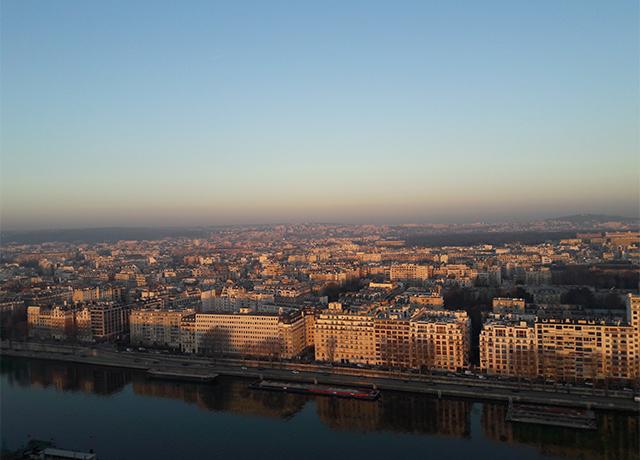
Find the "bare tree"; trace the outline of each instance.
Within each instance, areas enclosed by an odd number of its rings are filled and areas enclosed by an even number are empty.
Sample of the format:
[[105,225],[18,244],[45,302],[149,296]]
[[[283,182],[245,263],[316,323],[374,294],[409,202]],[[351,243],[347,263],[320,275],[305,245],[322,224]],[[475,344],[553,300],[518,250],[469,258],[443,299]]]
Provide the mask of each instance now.
[[216,326],[208,331],[203,335],[200,348],[202,349],[203,354],[210,356],[220,356],[229,353],[229,332],[225,329]]

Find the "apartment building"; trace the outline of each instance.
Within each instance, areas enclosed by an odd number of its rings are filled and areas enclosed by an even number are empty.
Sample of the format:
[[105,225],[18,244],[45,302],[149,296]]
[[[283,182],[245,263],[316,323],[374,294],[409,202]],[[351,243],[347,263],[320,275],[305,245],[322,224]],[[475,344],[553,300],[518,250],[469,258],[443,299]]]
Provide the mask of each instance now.
[[75,331],[77,340],[81,341],[90,342],[94,340],[93,336],[91,318],[91,313],[89,307],[86,307],[75,310],[75,325],[76,331]]
[[480,368],[485,372],[491,375],[500,375],[532,378],[537,375],[537,354],[535,329],[532,321],[524,321],[507,317],[498,316],[485,321],[479,340],[480,358]]
[[422,281],[428,279],[431,275],[432,270],[431,266],[411,264],[398,264],[396,265],[391,265],[389,275],[391,280],[415,280]]
[[438,294],[432,293],[417,293],[409,296],[409,302],[413,304],[424,306],[437,307],[444,307],[444,298]]
[[330,304],[329,310],[317,316],[315,344],[316,359],[324,361],[390,366],[407,368],[411,367],[418,368],[422,367],[446,370],[456,370],[468,366],[470,338],[470,322],[465,312],[456,312],[440,310],[413,309],[402,315],[384,314],[377,306],[371,306],[363,310],[351,311],[344,309],[338,304]]
[[468,367],[469,362],[470,340],[470,320],[465,311],[426,310],[411,319],[411,336],[413,348],[411,362],[413,368],[426,368],[455,371]]
[[82,303],[99,301],[104,300],[120,300],[122,296],[122,288],[110,286],[98,286],[94,287],[78,288],[73,290],[72,297],[72,301],[76,303]]
[[573,381],[607,379],[632,380],[640,378],[640,331],[640,296],[630,294],[627,298],[627,311],[626,320],[572,314],[561,317],[556,311],[538,316],[535,323],[520,321],[516,319],[494,318],[485,322],[480,338],[480,356],[481,368],[489,374],[532,377],[537,376],[560,381]]
[[129,320],[129,308],[125,305],[113,302],[101,302],[87,305],[89,312],[91,324],[91,328],[93,339],[98,341],[114,339],[128,332]]
[[[244,310],[238,313],[210,313],[196,314],[193,326],[184,320],[183,325],[193,330],[193,338],[186,332],[183,337],[188,341],[193,340],[193,352],[202,354],[241,355],[264,356],[290,358],[299,354],[306,346],[304,318],[300,312],[292,312],[288,314],[264,313]],[[188,343],[181,345],[181,349],[185,350],[189,348]]]
[[316,313],[315,308],[310,307],[306,308],[302,311],[305,325],[305,347],[313,347],[315,344],[315,333]]
[[626,307],[627,317],[631,330],[631,335],[633,339],[633,350],[631,366],[634,370],[635,376],[636,379],[640,379],[640,295],[627,294]]
[[176,349],[180,348],[181,335],[180,330],[182,317],[195,313],[194,310],[188,309],[181,310],[147,309],[135,309],[130,312],[129,320],[130,328],[130,340],[133,345],[154,346],[168,347]]
[[492,299],[492,309],[494,313],[525,313],[525,300],[520,298],[501,298],[497,297]]
[[538,374],[546,378],[566,381],[604,379],[638,379],[637,352],[637,344],[638,338],[632,326],[620,322],[592,319],[563,319],[545,318],[535,324],[538,355]]
[[28,335],[34,338],[52,338],[58,340],[63,340],[68,338],[73,334],[74,328],[74,313],[71,309],[61,306],[46,307],[42,306],[28,306],[27,311]]
[[196,314],[194,313],[180,317],[180,351],[187,353],[197,353],[196,338]]
[[375,339],[375,364],[390,367],[410,368],[411,364],[412,348],[411,331],[411,325],[409,319],[401,319],[381,318],[375,320],[373,324]]
[[338,303],[330,303],[328,309],[317,316],[315,328],[315,360],[334,362],[368,364],[376,364],[378,360],[376,355],[375,336],[373,325],[373,318],[368,310],[352,312],[345,309]]

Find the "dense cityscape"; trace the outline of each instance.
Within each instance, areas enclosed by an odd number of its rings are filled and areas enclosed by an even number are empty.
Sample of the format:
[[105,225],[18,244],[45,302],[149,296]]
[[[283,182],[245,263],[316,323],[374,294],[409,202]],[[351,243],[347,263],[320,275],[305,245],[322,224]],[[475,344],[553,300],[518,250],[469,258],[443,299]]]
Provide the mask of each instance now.
[[2,323],[4,339],[55,341],[69,343],[112,343],[120,347],[151,348],[200,356],[256,358],[426,372],[475,373],[490,376],[637,387],[640,374],[640,297],[637,293],[640,233],[630,230],[577,232],[572,237],[538,243],[471,244],[464,246],[408,246],[404,240],[389,237],[399,231],[385,226],[286,225],[212,230],[207,238],[184,238],[87,244],[77,243],[5,244],[3,248],[2,285]]

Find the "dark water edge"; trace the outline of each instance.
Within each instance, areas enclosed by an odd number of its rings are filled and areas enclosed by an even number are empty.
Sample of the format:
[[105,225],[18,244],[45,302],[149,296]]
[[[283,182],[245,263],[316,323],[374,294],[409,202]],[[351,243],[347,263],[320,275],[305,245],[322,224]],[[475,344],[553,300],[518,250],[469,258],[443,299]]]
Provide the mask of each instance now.
[[101,460],[144,458],[163,459],[193,458],[356,459],[462,458],[487,459],[612,459],[640,460],[640,420],[636,414],[598,413],[598,431],[592,431],[505,422],[507,406],[503,404],[385,392],[379,401],[372,402],[251,390],[247,379],[220,378],[214,385],[150,380],[140,371],[96,366],[2,357],[0,365],[0,430],[3,449],[15,449],[32,439],[54,440],[60,447],[85,450],[94,449]]

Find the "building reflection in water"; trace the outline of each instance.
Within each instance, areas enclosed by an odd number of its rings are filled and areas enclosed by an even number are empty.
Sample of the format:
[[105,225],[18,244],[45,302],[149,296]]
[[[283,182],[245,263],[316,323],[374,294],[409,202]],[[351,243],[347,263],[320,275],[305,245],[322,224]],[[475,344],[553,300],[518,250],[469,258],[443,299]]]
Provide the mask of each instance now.
[[301,410],[307,402],[307,398],[301,395],[276,392],[256,391],[249,388],[249,381],[235,379],[219,378],[217,383],[211,385],[154,380],[147,379],[139,374],[134,377],[132,384],[134,393],[139,395],[177,399],[192,403],[205,410],[237,413],[237,414],[269,417],[286,419],[291,417]]
[[559,427],[550,427],[541,425],[512,423],[506,421],[507,406],[503,405],[485,403],[482,411],[481,424],[484,435],[490,440],[537,447],[540,452],[550,456],[570,458],[579,458],[583,460],[636,460],[640,458],[640,428],[638,416],[607,413],[597,413],[598,431],[581,430]]
[[[334,430],[369,432],[382,431],[467,438],[472,436],[470,425],[472,402],[465,400],[437,399],[426,396],[384,392],[380,400],[374,402],[263,391],[249,389],[247,380],[221,378],[214,384],[183,383],[148,379],[141,371],[33,360],[2,358],[1,371],[9,383],[24,386],[33,386],[73,392],[78,391],[107,396],[117,393],[130,384],[134,393],[141,396],[176,399],[195,405],[204,410],[283,419],[291,418],[309,402],[314,401],[319,419]],[[474,433],[496,442],[533,447],[543,454],[563,458],[580,458],[586,460],[640,460],[640,432],[639,417],[630,414],[598,413],[598,432],[506,422],[506,405],[486,402],[482,404],[481,433]]]
[[379,401],[371,402],[343,399],[320,397],[316,399],[317,410],[319,418],[331,428],[350,431],[392,431],[419,434],[441,435],[459,437],[470,437],[470,414],[472,403],[469,401],[444,399],[440,400],[419,395],[413,395],[401,393],[385,392]]
[[35,360],[12,359],[3,357],[1,371],[10,383],[25,387],[32,386],[44,388],[52,387],[57,390],[74,392],[78,391],[107,396],[120,392],[132,379],[131,371],[127,369],[117,369],[100,366],[80,365],[70,363]]

